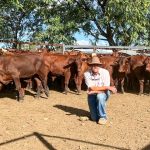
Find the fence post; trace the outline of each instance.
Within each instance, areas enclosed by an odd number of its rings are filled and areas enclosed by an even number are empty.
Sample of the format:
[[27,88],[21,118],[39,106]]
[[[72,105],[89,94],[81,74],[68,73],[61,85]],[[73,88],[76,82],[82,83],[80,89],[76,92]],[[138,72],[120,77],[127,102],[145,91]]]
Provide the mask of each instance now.
[[65,51],[65,44],[62,44],[63,51],[63,55]]

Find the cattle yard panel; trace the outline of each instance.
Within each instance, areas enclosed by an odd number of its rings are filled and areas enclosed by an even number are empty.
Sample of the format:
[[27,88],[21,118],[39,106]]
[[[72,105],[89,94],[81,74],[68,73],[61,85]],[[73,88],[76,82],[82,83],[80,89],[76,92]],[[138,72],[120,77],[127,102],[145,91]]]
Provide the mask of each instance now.
[[63,53],[63,55],[65,51],[72,50],[77,50],[85,52],[89,52],[87,51],[92,50],[88,53],[96,52],[97,53],[103,53],[103,51],[107,52],[112,51],[117,51],[124,52],[126,53],[130,51],[131,52],[132,50],[134,54],[138,53],[141,54],[145,53],[146,54],[150,54],[150,47],[148,46],[149,47],[141,46],[101,46],[85,45],[72,45],[58,44],[54,44],[38,42],[21,42],[9,40],[0,40],[0,43],[6,43],[13,44],[14,43],[18,45],[19,49],[23,47],[20,45],[29,45],[28,47],[32,49],[34,49],[32,48],[36,46],[40,46],[39,49],[44,46],[46,48],[48,47],[56,49],[57,48],[55,47],[60,48],[56,50],[59,51]]
[[106,54],[107,52],[111,51],[110,53],[112,53],[112,51],[118,51],[125,53],[131,53],[131,55],[138,54],[150,54],[150,47],[148,46],[149,47],[141,46],[98,46],[82,45],[65,45],[65,51],[72,50],[70,49],[75,50],[77,50],[82,51],[88,53],[93,53],[91,52],[99,53],[103,53],[105,51]]
[[55,51],[55,49],[56,49],[62,52],[63,54],[64,48],[64,44],[57,44],[53,43],[53,44],[48,43],[36,42],[21,42],[9,40],[0,40],[0,43],[13,44],[15,43],[16,44],[18,49],[24,50],[22,45],[29,45],[27,46],[23,46],[26,48],[24,49],[32,50],[29,48],[32,48],[34,44],[35,47],[35,45],[39,47],[34,50],[36,51],[38,49],[42,48],[40,47],[44,48],[42,47],[46,48],[50,49],[50,48]]

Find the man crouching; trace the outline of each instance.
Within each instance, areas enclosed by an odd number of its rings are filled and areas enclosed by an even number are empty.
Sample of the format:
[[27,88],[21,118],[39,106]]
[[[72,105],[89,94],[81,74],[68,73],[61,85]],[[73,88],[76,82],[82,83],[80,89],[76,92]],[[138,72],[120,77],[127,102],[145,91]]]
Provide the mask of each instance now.
[[91,63],[87,64],[91,67],[90,68],[87,72],[84,73],[85,82],[88,88],[87,95],[88,93],[88,102],[91,118],[94,121],[98,122],[98,124],[102,124],[100,125],[106,124],[107,120],[106,109],[106,102],[108,99],[110,95],[110,90],[112,93],[116,93],[117,91],[115,87],[114,86],[110,86],[110,76],[108,70],[101,68],[101,66],[102,64],[97,56],[93,56],[92,59]]

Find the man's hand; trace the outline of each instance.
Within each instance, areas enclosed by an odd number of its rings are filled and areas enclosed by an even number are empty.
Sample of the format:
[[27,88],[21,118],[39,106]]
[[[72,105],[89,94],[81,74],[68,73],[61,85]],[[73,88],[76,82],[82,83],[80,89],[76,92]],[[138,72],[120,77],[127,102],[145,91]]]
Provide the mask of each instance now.
[[108,89],[113,93],[115,93],[113,94],[117,93],[117,90],[115,86],[110,86]]
[[89,91],[88,89],[87,94],[91,95],[90,94],[100,93],[97,91]]

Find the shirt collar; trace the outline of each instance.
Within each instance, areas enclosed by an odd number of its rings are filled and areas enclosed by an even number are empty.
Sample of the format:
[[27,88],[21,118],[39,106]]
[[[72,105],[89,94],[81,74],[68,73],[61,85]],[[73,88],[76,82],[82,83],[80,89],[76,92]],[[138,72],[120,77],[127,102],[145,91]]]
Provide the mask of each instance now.
[[[90,75],[93,76],[95,76],[93,73],[91,69],[90,71]],[[99,75],[100,75],[100,67],[98,73],[96,76]]]

